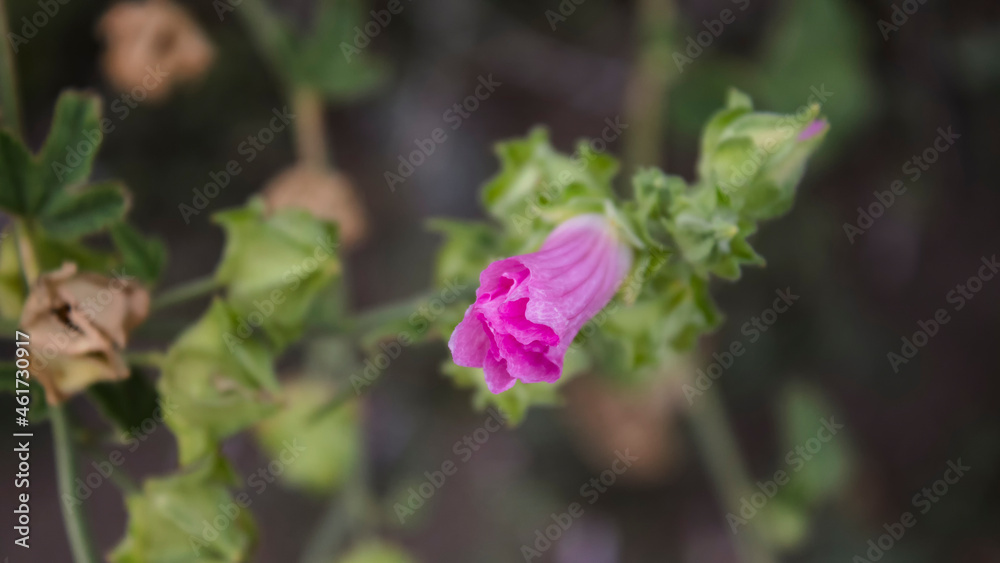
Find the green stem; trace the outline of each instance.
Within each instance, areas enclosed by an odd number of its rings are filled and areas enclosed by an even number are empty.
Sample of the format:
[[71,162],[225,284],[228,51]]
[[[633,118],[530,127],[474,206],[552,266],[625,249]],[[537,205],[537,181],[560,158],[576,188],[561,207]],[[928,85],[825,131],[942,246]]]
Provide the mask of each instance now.
[[[442,289],[438,286],[411,298],[375,307],[355,315],[352,321],[351,328],[355,331],[362,333],[372,330],[382,325],[403,319],[407,319],[421,307],[436,297],[440,297]],[[474,297],[475,288],[468,288],[454,299],[461,301]]]
[[165,353],[158,351],[151,351],[147,352],[127,352],[124,357],[129,364],[139,367],[151,367],[157,369],[161,369],[166,357]]
[[[730,514],[739,514],[741,497],[748,496],[754,492],[745,463],[741,455],[723,404],[716,391],[697,397],[697,403],[688,411],[695,440],[705,462],[722,505]],[[735,537],[737,547],[743,560],[749,563],[776,563],[777,559],[765,538],[752,526],[745,526]]]
[[293,90],[291,97],[293,112],[296,117],[293,123],[295,135],[295,146],[299,161],[315,168],[324,169],[328,167],[328,147],[326,141],[323,120],[323,103],[319,93],[311,88],[300,87]]
[[28,290],[33,286],[39,275],[39,268],[31,241],[28,228],[24,220],[16,219],[14,230],[19,262]]
[[292,60],[292,47],[289,34],[264,0],[243,0],[241,6],[237,11],[261,55],[271,67],[271,70],[281,77],[283,83],[287,84],[290,82],[288,73],[287,62]]
[[632,174],[640,166],[666,165],[660,157],[665,126],[668,90],[675,77],[671,52],[674,41],[674,23],[676,19],[676,12],[673,0],[639,0],[637,17],[639,36],[637,60],[626,87],[624,118],[630,128],[625,147],[625,170]]
[[300,559],[300,563],[322,563],[333,561],[349,540],[360,540],[373,533],[378,524],[378,513],[368,480],[367,462],[363,454],[351,472],[350,481],[341,488],[341,493],[331,498],[326,512],[307,542]]
[[281,81],[285,88],[296,119],[293,124],[296,150],[299,161],[310,166],[324,169],[329,166],[330,158],[323,123],[323,99],[316,90],[296,83],[288,72],[288,63],[294,56],[289,34],[265,0],[244,0],[239,11],[246,28],[253,40],[258,51]]
[[4,44],[0,51],[0,124],[3,124],[18,136],[22,137],[21,119],[17,89],[17,79],[14,55],[11,50],[13,45],[9,40],[9,29],[7,12],[4,0],[0,0],[0,39]]
[[[59,498],[72,497],[75,484],[75,454],[70,435],[70,430],[64,405],[50,406],[50,418],[52,422],[53,438],[55,453]],[[63,518],[75,563],[98,563],[99,560],[90,539],[90,535],[81,503],[72,503],[60,502]]]
[[207,295],[217,290],[220,286],[213,276],[210,276],[190,281],[166,291],[157,296],[152,302],[150,310],[155,311],[175,305],[193,299]]

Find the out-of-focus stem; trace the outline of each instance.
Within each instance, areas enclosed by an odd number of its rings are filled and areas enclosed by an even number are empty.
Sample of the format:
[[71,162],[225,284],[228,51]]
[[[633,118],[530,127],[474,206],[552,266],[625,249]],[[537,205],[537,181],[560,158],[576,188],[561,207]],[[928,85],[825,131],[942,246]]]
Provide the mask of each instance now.
[[295,83],[288,72],[288,62],[293,54],[288,34],[271,8],[267,5],[266,0],[244,0],[239,10],[246,27],[258,50],[281,81],[285,90],[288,94],[295,118],[293,125],[295,132],[296,151],[300,162],[319,168],[326,168],[329,163],[329,148],[326,142],[323,124],[323,105],[321,96],[315,90]]
[[267,4],[266,0],[243,0],[237,11],[261,55],[271,67],[271,70],[280,76],[286,83],[288,71],[286,63],[291,54],[291,46],[287,35],[280,22]]
[[219,288],[219,284],[214,278],[214,276],[208,276],[190,281],[166,291],[154,298],[151,305],[151,310],[154,311],[169,307],[183,302],[209,294]]
[[676,12],[673,0],[640,0],[638,5],[637,20],[639,28],[639,36],[637,58],[626,88],[624,105],[625,121],[629,127],[625,142],[625,171],[631,174],[639,166],[666,165],[660,158],[669,87],[675,76],[671,53],[673,47]]
[[31,241],[28,226],[23,220],[18,219],[15,222],[14,230],[16,239],[19,263],[26,283],[29,289],[37,279],[40,271]]
[[323,108],[322,99],[317,91],[309,88],[299,87],[292,92],[292,104],[295,117],[293,124],[295,133],[296,151],[300,162],[319,168],[325,168],[328,164],[328,151],[323,122]]
[[[50,406],[50,419],[52,424],[56,463],[59,498],[72,497],[74,488],[76,458],[70,434],[70,430],[64,405]],[[60,502],[63,518],[75,563],[99,563],[92,543],[81,502],[71,503]]]
[[0,0],[0,37],[3,41],[3,46],[0,50],[0,123],[14,132],[17,136],[22,136],[20,110],[17,92],[17,80],[14,56],[12,52],[12,43],[8,40],[9,34],[8,16],[4,0]]
[[367,477],[368,473],[366,456],[362,453],[356,466],[352,469],[350,481],[341,488],[341,493],[332,498],[326,513],[313,532],[303,551],[300,563],[322,563],[340,559],[336,556],[351,539],[356,541],[368,538],[378,526],[378,514]]
[[[747,470],[722,402],[717,390],[699,396],[695,405],[688,411],[695,441],[706,465],[722,506],[731,514],[739,514],[741,497],[748,496],[754,492]],[[777,559],[765,538],[752,525],[741,528],[734,538],[742,559],[748,563],[776,563]]]

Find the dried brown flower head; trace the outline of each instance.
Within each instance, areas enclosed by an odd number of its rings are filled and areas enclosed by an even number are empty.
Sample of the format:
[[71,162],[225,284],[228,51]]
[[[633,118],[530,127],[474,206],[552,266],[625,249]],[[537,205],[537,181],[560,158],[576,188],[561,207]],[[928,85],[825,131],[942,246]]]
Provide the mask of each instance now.
[[107,49],[103,61],[104,73],[118,91],[134,93],[136,101],[164,99],[175,84],[194,80],[203,75],[214,59],[214,49],[204,33],[186,11],[169,0],[126,1],[115,5],[106,12],[98,24],[98,32],[107,40]]
[[32,358],[32,374],[44,386],[49,404],[58,404],[96,382],[120,380],[128,377],[129,370],[122,356],[129,332],[141,323],[149,313],[150,300],[148,291],[123,273],[111,278],[88,272],[78,273],[75,263],[65,263],[60,269],[40,276],[29,294],[20,319],[20,329],[29,335]]
[[262,194],[268,213],[285,208],[302,209],[321,219],[339,224],[340,242],[346,248],[350,248],[364,238],[367,230],[367,224],[364,210],[356,195],[349,179],[340,173],[317,167],[299,164],[284,171],[268,182]]

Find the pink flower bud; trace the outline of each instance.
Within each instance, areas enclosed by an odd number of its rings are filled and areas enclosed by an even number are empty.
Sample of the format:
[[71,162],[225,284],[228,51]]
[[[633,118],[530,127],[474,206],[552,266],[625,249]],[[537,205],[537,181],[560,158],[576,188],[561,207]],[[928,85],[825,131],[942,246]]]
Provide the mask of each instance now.
[[538,252],[499,260],[491,264],[481,273],[475,301],[468,309],[463,320],[453,332],[449,344],[455,363],[461,366],[484,368],[487,385],[492,394],[509,390],[518,378],[525,383],[557,381],[561,375],[564,355],[579,330],[610,301],[631,268],[632,254],[630,247],[619,239],[613,225],[602,215],[590,214],[575,217],[563,223],[551,233]]
[[799,135],[797,139],[799,141],[805,141],[821,133],[827,129],[828,125],[827,121],[823,119],[818,119],[811,122]]

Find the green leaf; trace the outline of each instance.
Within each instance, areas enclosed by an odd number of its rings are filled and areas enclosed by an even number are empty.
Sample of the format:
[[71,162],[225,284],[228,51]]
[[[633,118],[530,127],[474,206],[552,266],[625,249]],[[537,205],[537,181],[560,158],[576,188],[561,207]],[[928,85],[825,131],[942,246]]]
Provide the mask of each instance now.
[[127,202],[124,187],[115,183],[106,183],[88,187],[80,191],[60,191],[50,198],[40,217],[41,226],[51,236],[65,240],[75,240],[83,236],[105,228],[121,220],[127,211]]
[[81,270],[86,270],[101,273],[105,273],[118,265],[113,254],[90,249],[77,241],[62,240],[52,237],[43,229],[35,227],[31,235],[34,248],[41,270],[46,271],[57,269],[66,261],[75,262]]
[[88,394],[98,406],[100,410],[109,421],[116,425],[121,432],[126,433],[130,432],[135,428],[141,426],[144,421],[153,419],[158,403],[158,395],[152,382],[140,373],[134,370],[127,379],[117,382],[103,382],[92,385],[87,389]]
[[388,77],[388,66],[384,61],[373,56],[367,47],[356,48],[354,43],[357,29],[365,25],[368,14],[359,0],[320,0],[315,29],[309,37],[301,41],[297,48],[298,53],[292,60],[293,79],[323,93],[327,99],[337,101],[356,99],[372,91],[385,82]]
[[[95,156],[100,147],[103,137],[100,127],[101,109],[99,96],[83,92],[69,90],[62,93],[57,101],[48,137],[38,157],[38,168],[39,180],[46,198],[61,188],[74,186],[83,183],[89,178]],[[37,207],[31,211],[38,211]]]
[[113,225],[110,230],[112,238],[122,258],[123,268],[127,271],[132,273],[148,285],[154,284],[159,278],[166,263],[167,253],[165,245],[158,239],[144,236],[125,222],[120,222]]
[[257,532],[250,509],[234,500],[225,485],[216,480],[207,464],[163,478],[150,479],[145,482],[140,493],[129,494],[125,500],[129,520],[126,535],[109,556],[110,563],[176,563],[196,561],[200,563],[229,563],[249,560]]
[[34,183],[32,178],[33,164],[30,153],[24,145],[10,133],[4,130],[0,130],[0,208],[12,214],[23,216],[28,215],[36,201],[41,199],[40,191]]

